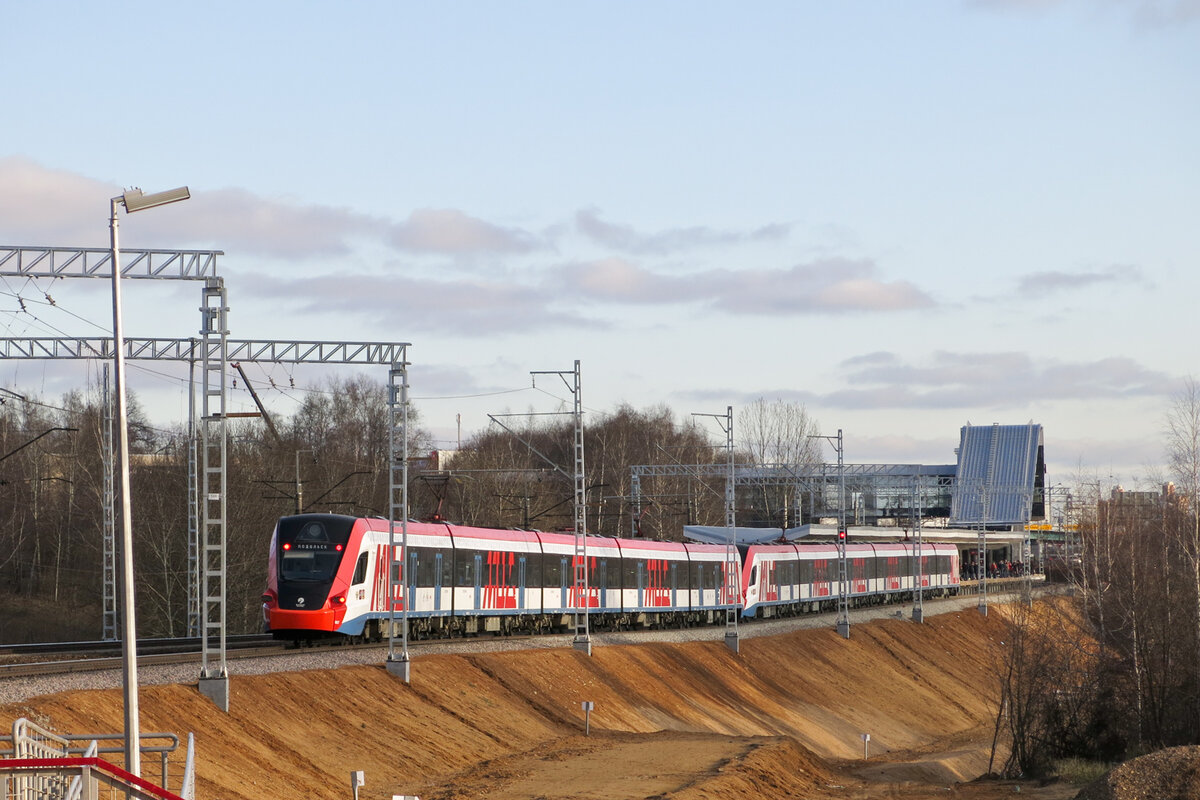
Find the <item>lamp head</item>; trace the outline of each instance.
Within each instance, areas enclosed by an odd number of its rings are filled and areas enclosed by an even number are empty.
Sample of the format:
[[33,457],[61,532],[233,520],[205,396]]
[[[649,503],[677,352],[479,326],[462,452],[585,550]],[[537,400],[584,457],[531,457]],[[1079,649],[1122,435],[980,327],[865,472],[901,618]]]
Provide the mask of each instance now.
[[128,213],[184,200],[191,198],[187,186],[161,192],[145,195],[140,188],[134,188],[124,191],[122,201]]

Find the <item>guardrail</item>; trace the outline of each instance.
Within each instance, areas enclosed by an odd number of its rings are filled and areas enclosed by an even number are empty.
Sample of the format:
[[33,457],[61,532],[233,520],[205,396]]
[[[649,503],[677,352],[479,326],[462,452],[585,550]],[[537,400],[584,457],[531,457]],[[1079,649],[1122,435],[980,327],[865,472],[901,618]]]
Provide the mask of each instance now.
[[[143,793],[129,796],[173,798],[177,796],[98,757],[102,753],[124,753],[124,734],[89,734],[75,735],[54,733],[25,718],[13,722],[12,735],[0,737],[0,743],[9,743],[9,748],[1,753],[10,757],[0,758],[1,800],[31,800],[35,798],[64,798],[68,800],[95,800],[97,780],[111,786],[121,784],[126,792],[137,789]],[[144,733],[140,741],[166,740],[164,744],[141,746],[140,753],[158,753],[161,761],[162,787],[168,784],[168,756],[178,748],[178,736],[168,733]],[[193,739],[189,733],[187,758],[181,792],[184,798],[192,797],[194,782]],[[100,741],[113,741],[117,744],[101,747]],[[136,783],[126,787],[126,777],[135,779]],[[87,742],[82,748],[73,743]]]
[[47,798],[77,798],[81,800],[108,800],[126,796],[137,800],[186,800],[181,796],[159,787],[100,758],[66,757],[62,758],[0,759],[0,799],[5,800],[43,800]]

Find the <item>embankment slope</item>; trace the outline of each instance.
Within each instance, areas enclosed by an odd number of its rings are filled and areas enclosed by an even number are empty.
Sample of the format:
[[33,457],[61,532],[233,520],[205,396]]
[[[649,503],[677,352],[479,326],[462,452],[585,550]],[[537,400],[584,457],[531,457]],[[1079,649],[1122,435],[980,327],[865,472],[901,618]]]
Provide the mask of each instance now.
[[[728,651],[715,628],[712,642],[597,647],[591,657],[569,649],[415,657],[408,686],[374,666],[255,676],[231,676],[231,713],[221,713],[191,685],[145,686],[140,690],[141,731],[195,732],[199,759],[198,797],[249,800],[268,797],[345,798],[351,769],[366,771],[362,800],[386,800],[394,794],[418,794],[423,798],[718,797],[854,796],[838,759],[862,759],[862,733],[870,733],[873,762],[894,753],[914,764],[911,778],[946,783],[971,779],[985,770],[993,708],[992,646],[1004,637],[1000,616],[966,611],[927,618],[923,625],[896,618],[855,626],[848,641],[825,629],[743,640],[740,655]],[[122,692],[112,690],[48,695],[0,708],[4,721],[23,715],[68,733],[122,730]],[[591,737],[582,737],[582,701],[592,701]]]

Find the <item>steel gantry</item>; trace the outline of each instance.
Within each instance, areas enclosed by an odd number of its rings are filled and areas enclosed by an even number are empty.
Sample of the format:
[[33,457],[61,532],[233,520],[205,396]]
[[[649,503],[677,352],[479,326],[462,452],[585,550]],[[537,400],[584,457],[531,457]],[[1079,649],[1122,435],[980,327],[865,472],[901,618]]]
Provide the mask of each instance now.
[[[215,374],[215,364],[234,359],[257,362],[298,364],[307,363],[377,365],[389,366],[389,406],[392,422],[391,515],[407,527],[407,343],[172,339],[125,339],[125,359],[203,363],[205,403],[201,421],[206,425],[222,424],[226,418],[224,376]],[[225,654],[226,541],[225,508],[225,433],[223,427],[217,434],[204,427],[201,503],[197,504],[189,491],[189,518],[203,510],[202,520],[190,520],[189,534],[202,529],[203,535],[195,548],[189,544],[190,568],[189,616],[195,610],[201,623],[202,657],[202,679],[222,680],[227,676]],[[52,359],[57,358],[110,360],[114,354],[112,338],[0,338],[0,359]],[[210,665],[211,641],[215,636],[218,662]],[[192,597],[198,598],[200,609],[192,609]],[[109,571],[105,570],[106,583],[113,579]]]
[[[216,270],[216,260],[224,251],[198,250],[123,250],[122,279],[204,280],[201,310],[201,339],[124,339],[124,359],[188,361],[193,367],[199,361],[202,368],[201,456],[196,469],[189,469],[189,519],[200,519],[189,531],[190,568],[197,590],[189,599],[189,625],[195,611],[202,643],[200,690],[228,711],[228,677],[226,665],[226,585],[227,397],[226,366],[230,359],[284,363],[388,364],[389,368],[389,405],[394,439],[398,421],[402,443],[392,447],[390,515],[394,518],[399,504],[402,524],[407,525],[407,484],[397,489],[396,482],[407,477],[407,343],[282,341],[229,341],[228,307],[224,285]],[[112,278],[111,251],[93,248],[0,247],[0,276]],[[23,337],[0,340],[0,358],[19,359],[82,358],[110,360],[115,356],[112,338]],[[106,508],[105,548],[112,548],[112,504]],[[215,660],[211,640],[216,639]]]
[[[224,253],[218,250],[126,249],[119,273],[123,279],[186,280],[204,281],[201,330],[205,341],[204,402],[206,414],[203,430],[205,439],[204,483],[209,489],[210,480],[216,483],[215,491],[205,491],[219,507],[224,505],[224,385],[222,376],[219,396],[215,396],[206,382],[218,371],[223,377],[227,311],[223,282],[217,273],[217,258]],[[111,279],[114,249],[53,247],[0,246],[0,276],[36,278],[80,278]],[[95,339],[69,339],[55,340],[27,338],[13,341],[6,358],[95,358]],[[115,503],[111,473],[104,486],[103,535],[105,591],[103,633],[106,638],[117,634],[115,600],[108,602],[114,579],[110,563],[115,552]],[[190,565],[197,560],[199,491],[195,463],[189,471],[189,546]],[[103,403],[107,429],[102,438],[102,449],[107,471],[113,470],[111,412],[106,379]],[[199,636],[199,596],[189,580],[189,632]],[[224,512],[206,518],[204,528],[215,541],[224,541]],[[218,406],[221,416],[213,417],[206,413],[212,402]],[[194,436],[194,408],[189,409],[189,435]],[[106,359],[114,359],[112,340],[108,339]],[[208,344],[215,335],[218,346],[215,355]]]

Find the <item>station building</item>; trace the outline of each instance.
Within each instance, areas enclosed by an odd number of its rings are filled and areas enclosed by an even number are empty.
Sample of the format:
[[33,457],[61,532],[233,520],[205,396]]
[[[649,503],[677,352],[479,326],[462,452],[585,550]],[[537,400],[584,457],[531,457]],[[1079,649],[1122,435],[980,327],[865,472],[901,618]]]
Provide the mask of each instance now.
[[[980,563],[997,572],[1027,568],[1039,573],[1047,551],[1061,547],[1067,532],[1048,523],[1043,427],[1031,422],[1023,425],[962,426],[954,465],[891,464],[733,465],[739,500],[735,536],[738,544],[773,541],[834,542],[844,527],[849,542],[885,542],[911,540],[920,535],[923,541],[953,543],[959,547],[964,572],[978,571]],[[684,526],[685,537],[698,541],[727,542],[729,528],[712,526]],[[780,498],[774,514],[759,513],[745,498],[772,496]]]

